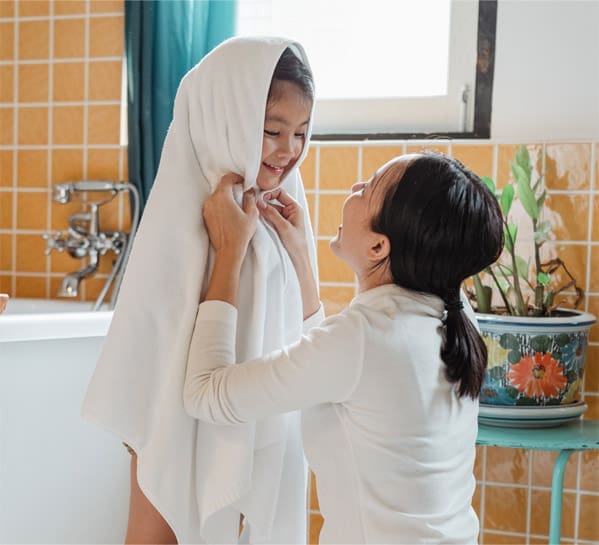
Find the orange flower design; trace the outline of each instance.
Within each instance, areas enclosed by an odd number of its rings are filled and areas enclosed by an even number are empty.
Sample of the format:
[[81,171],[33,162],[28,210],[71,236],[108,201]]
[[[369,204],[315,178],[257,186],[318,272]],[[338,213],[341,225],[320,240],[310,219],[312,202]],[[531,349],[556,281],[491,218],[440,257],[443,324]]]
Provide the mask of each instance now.
[[521,393],[531,398],[550,397],[557,397],[567,384],[567,379],[564,375],[562,366],[559,365],[558,361],[551,357],[550,353],[543,353],[537,352],[532,356],[526,355],[521,358],[519,362],[510,366],[510,370],[506,375],[512,385]]

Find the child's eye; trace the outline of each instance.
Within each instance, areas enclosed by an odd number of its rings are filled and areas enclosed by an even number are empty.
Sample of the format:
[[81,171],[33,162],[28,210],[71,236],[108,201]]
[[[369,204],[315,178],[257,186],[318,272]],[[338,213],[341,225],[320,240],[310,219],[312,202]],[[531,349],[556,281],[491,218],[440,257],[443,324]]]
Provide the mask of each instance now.
[[295,136],[299,138],[305,138],[305,133],[295,133]]
[[265,129],[264,132],[266,135],[271,136],[278,136],[280,133],[277,131],[270,131]]

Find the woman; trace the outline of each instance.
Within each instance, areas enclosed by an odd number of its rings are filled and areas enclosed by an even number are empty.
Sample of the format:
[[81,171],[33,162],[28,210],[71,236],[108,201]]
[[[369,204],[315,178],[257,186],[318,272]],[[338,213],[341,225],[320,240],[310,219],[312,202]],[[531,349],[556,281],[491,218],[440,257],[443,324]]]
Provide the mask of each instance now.
[[[254,193],[246,192],[241,210],[230,196],[235,181],[228,175],[205,206],[204,217],[216,253],[214,273],[198,314],[184,389],[185,406],[189,414],[208,422],[225,424],[245,422],[296,409],[303,409],[303,435],[306,454],[318,481],[320,506],[324,521],[319,543],[476,543],[479,523],[470,503],[475,486],[473,474],[477,428],[478,398],[486,364],[486,348],[474,325],[464,311],[460,283],[498,258],[504,242],[501,214],[494,197],[475,175],[453,159],[435,155],[406,155],[385,164],[369,181],[355,184],[343,207],[343,223],[331,244],[332,251],[355,271],[360,293],[344,311],[323,321],[299,341],[270,354],[236,366],[235,337],[238,270],[257,218]],[[301,212],[296,202],[280,189],[265,197],[277,197],[278,203],[257,201],[260,213],[274,225],[297,265],[308,261]],[[317,293],[304,295],[304,314],[319,318]],[[301,280],[305,267],[296,266],[297,274]]]
[[[236,172],[244,177],[247,187],[256,185],[259,191],[283,187],[305,208],[306,203],[298,167],[307,152],[314,92],[312,78],[305,52],[299,44],[283,38],[234,38],[218,46],[182,79],[175,102],[173,121],[167,135],[157,176],[137,235],[108,336],[84,402],[83,416],[119,436],[131,449],[131,498],[126,543],[236,543],[241,513],[251,528],[251,542],[305,543],[305,506],[306,472],[296,414],[280,416],[232,429],[201,423],[185,414],[181,396],[189,347],[197,309],[213,258],[201,216],[203,204],[225,172]],[[278,236],[267,225],[259,225],[244,261],[241,277],[240,319],[250,323],[238,337],[239,353],[249,359],[300,338],[302,331],[301,293],[298,282]],[[315,276],[314,247],[309,248],[311,276]],[[305,225],[307,241],[312,239],[310,225]]]

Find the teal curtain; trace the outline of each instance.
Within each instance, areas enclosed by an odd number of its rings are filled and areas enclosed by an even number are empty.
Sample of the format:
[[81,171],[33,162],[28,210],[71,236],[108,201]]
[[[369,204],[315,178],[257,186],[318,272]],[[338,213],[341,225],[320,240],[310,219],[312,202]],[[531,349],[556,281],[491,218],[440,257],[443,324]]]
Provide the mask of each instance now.
[[127,61],[128,97],[128,151],[129,179],[139,190],[142,210],[151,189],[157,170],[164,139],[171,120],[175,95],[182,76],[218,44],[233,35],[235,28],[236,0],[155,0],[151,1],[125,0],[125,45]]

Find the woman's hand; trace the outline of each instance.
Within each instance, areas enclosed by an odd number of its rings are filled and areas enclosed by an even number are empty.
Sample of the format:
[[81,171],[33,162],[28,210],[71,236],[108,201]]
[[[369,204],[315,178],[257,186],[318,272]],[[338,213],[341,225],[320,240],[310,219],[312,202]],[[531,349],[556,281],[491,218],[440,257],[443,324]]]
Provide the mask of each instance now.
[[236,174],[227,174],[221,180],[212,196],[207,199],[204,206],[203,216],[210,240],[215,250],[215,259],[206,294],[204,300],[221,300],[236,306],[238,293],[241,265],[249,243],[256,229],[258,215],[254,190],[250,189],[244,193],[241,208],[235,200],[233,193],[236,184],[240,183],[244,180]]
[[[304,210],[292,197],[281,188],[263,194],[263,200],[258,200],[257,204],[261,215],[265,220],[273,226],[291,259],[294,264],[299,260],[304,261],[308,256],[308,246],[306,236]],[[271,203],[272,200],[277,200],[279,204]]]
[[244,193],[241,206],[235,201],[233,192],[236,185],[243,182],[243,178],[236,174],[227,174],[222,178],[215,191],[205,202],[203,216],[210,240],[216,252],[226,251],[242,259],[245,255],[249,242],[255,233],[258,215],[254,190],[250,189]]

